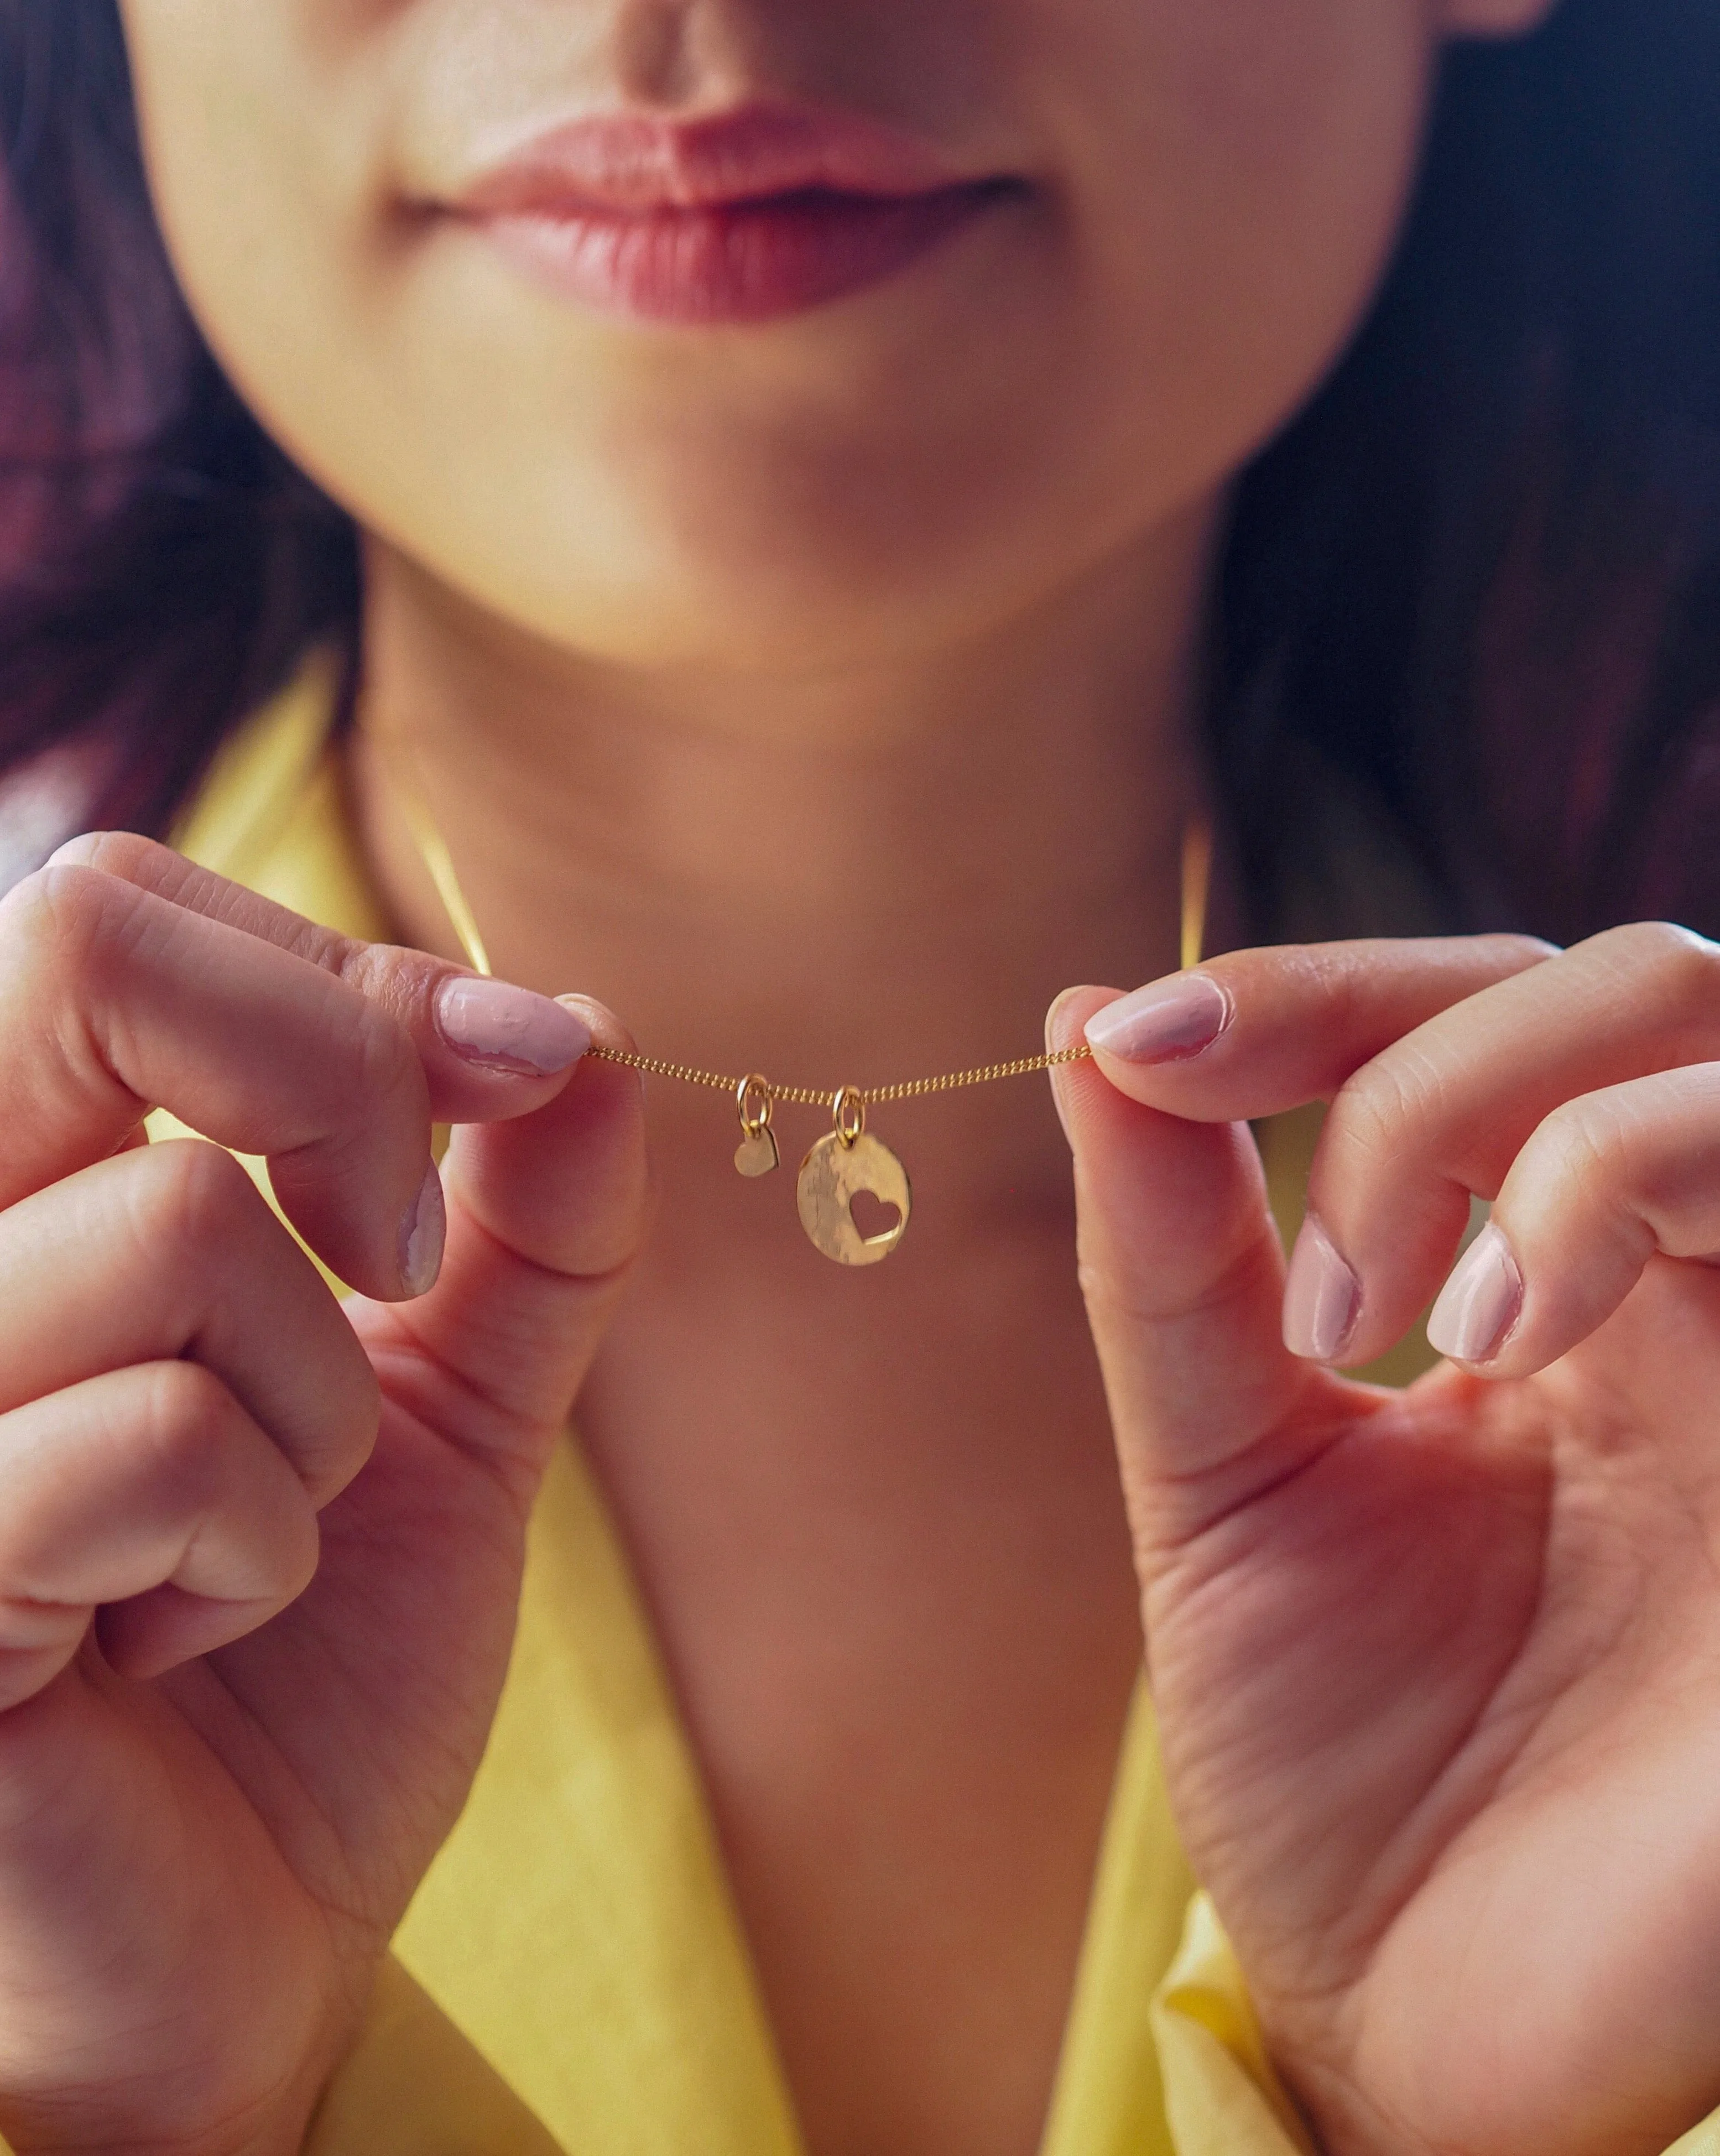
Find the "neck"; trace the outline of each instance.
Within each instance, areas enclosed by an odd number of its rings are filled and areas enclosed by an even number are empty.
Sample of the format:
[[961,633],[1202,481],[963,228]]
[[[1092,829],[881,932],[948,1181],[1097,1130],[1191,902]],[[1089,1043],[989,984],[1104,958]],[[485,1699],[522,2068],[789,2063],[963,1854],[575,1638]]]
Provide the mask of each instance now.
[[[551,993],[578,988],[613,1006],[648,1053],[791,1082],[876,1084],[1033,1052],[1045,1004],[1076,978],[1134,983],[1176,964],[1179,839],[1199,785],[1189,724],[1191,651],[1211,518],[1203,513],[1158,533],[1039,609],[967,649],[831,677],[644,675],[547,649],[482,617],[385,548],[371,562],[367,682],[355,785],[362,840],[404,937],[456,956],[449,925],[399,814],[377,742],[407,757],[449,846],[498,973]],[[696,1120],[709,1142],[713,1104],[662,1090],[653,1107],[661,1133]],[[1019,1152],[1014,1111],[984,1125]],[[973,1160],[972,1114],[944,1119]]]

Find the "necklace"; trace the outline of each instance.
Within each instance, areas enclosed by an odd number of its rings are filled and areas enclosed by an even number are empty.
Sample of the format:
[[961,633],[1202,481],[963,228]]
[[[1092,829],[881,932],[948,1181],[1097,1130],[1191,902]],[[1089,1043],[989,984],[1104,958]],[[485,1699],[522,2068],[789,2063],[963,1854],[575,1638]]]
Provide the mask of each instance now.
[[[639,1053],[593,1045],[590,1057],[686,1085],[727,1092],[735,1101],[742,1137],[733,1160],[738,1174],[753,1181],[771,1175],[782,1163],[773,1122],[778,1104],[828,1107],[833,1128],[814,1143],[800,1166],[796,1186],[798,1215],[808,1238],[825,1257],[850,1268],[876,1264],[898,1248],[909,1224],[912,1200],[910,1181],[900,1158],[866,1127],[870,1108],[980,1086],[1091,1060],[1091,1050],[1082,1045],[873,1088],[782,1085],[759,1073],[732,1075]],[[470,964],[481,976],[493,972],[485,943],[444,840],[419,787],[384,757],[409,834]],[[1181,865],[1181,963],[1186,971],[1203,956],[1212,856],[1212,827],[1197,818],[1184,829]],[[863,1197],[896,1216],[887,1224],[866,1231],[855,1219],[854,1203]]]

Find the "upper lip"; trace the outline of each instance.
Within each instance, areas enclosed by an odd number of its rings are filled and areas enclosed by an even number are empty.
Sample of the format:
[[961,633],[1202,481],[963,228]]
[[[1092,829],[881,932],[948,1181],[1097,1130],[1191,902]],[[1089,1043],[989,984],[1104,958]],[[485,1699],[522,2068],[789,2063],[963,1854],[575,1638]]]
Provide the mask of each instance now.
[[592,116],[552,127],[506,154],[459,194],[459,208],[474,215],[557,215],[593,210],[620,214],[717,207],[814,190],[887,198],[933,192],[973,181],[923,139],[886,122],[841,110],[755,103],[724,112],[681,120],[630,113]]

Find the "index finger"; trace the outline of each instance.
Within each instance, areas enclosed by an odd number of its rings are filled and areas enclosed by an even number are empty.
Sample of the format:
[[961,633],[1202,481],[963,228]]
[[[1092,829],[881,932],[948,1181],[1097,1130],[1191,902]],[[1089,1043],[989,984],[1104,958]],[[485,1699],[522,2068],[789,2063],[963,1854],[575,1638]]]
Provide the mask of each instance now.
[[1251,949],[1230,953],[1136,991],[1105,1008],[1089,1021],[1085,1034],[1106,1079],[1132,1099],[1189,1120],[1225,1122],[1255,1120],[1335,1096],[1354,1073],[1403,1036],[1469,997],[1558,955],[1554,946],[1522,935],[1371,940]]
[[316,923],[146,839],[121,832],[81,836],[60,849],[48,865],[70,864],[92,868],[307,963],[352,988],[403,1029],[418,1054],[434,1122],[455,1124],[508,1118],[540,1106],[555,1089],[534,1081],[562,1077],[589,1042],[581,1022],[548,997],[473,975],[469,969],[404,947],[362,942]]
[[[439,982],[466,988],[454,969],[415,954],[349,947],[347,954],[397,984],[395,1004],[289,947],[100,869],[61,860],[18,887],[0,906],[0,1206],[43,1188],[112,1152],[151,1106],[161,1105],[222,1146],[265,1157],[284,1212],[340,1277],[384,1298],[420,1291],[434,1272],[441,1202],[429,1153],[432,1104],[421,1042],[436,1033],[444,1065],[456,1060]],[[473,1072],[469,1086],[505,1082],[512,1096],[498,1111],[518,1112],[551,1098],[590,1036],[574,1015],[547,1004],[567,1042],[563,1070],[552,1075]],[[416,1033],[395,1014],[417,1002]]]

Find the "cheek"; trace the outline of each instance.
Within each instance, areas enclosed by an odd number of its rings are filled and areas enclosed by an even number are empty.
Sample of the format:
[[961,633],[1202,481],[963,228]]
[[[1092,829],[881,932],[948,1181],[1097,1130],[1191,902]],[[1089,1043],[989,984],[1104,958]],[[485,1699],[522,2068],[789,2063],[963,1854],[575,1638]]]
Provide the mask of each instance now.
[[[1368,305],[1400,221],[1424,127],[1435,52],[1420,0],[1229,0],[1198,8],[1181,0],[1134,0],[1126,53],[1072,54],[1068,32],[1046,46],[1045,65],[1078,64],[1092,91],[1092,123],[1071,160],[1072,272],[1090,337],[1082,362],[1111,385],[1128,467],[1160,471],[1172,487],[1204,484],[1243,460],[1286,419],[1327,370]],[[1114,31],[1118,7],[1096,7]]]
[[[305,17],[333,13],[318,0],[250,0],[240,9],[223,0],[122,0],[151,197],[182,289],[211,345],[267,425],[321,410],[334,415],[378,319],[384,258],[376,184],[367,167],[376,122],[363,109],[361,83],[323,42],[308,36]],[[312,424],[307,441],[288,445],[314,449],[321,429]]]

